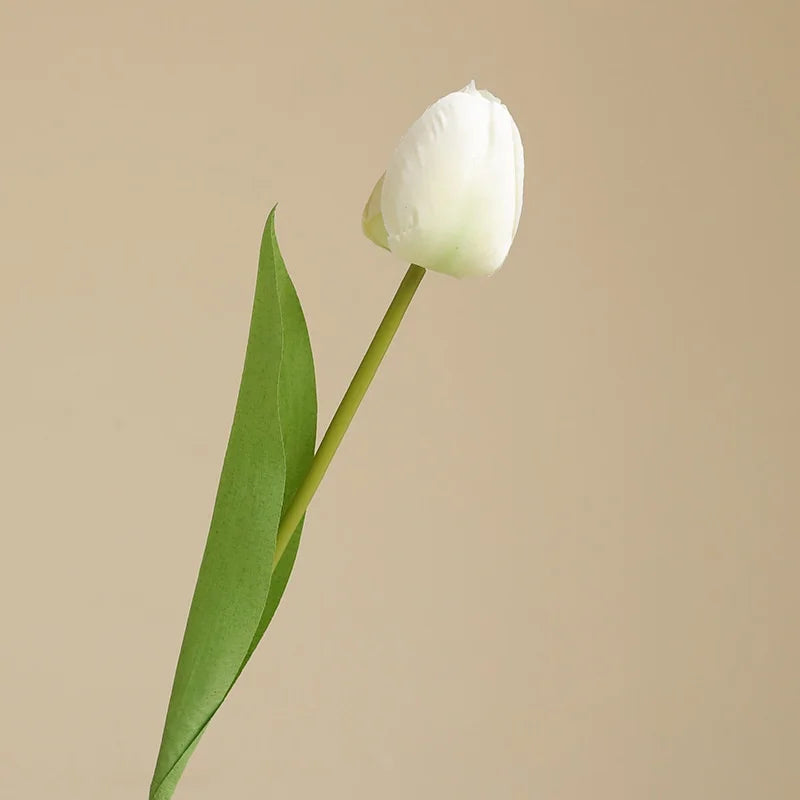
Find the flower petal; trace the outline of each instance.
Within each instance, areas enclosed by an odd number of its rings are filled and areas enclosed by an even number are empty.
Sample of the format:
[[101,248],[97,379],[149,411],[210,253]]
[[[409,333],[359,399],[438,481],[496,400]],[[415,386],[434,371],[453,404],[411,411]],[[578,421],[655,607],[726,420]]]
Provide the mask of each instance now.
[[521,160],[521,144],[514,122],[505,106],[488,93],[479,92],[472,84],[437,101],[412,125],[395,150],[385,174],[381,196],[381,207],[389,248],[395,254],[427,268],[459,276],[492,274],[506,258],[518,221],[518,209],[521,205],[521,175],[518,182],[516,172]]
[[381,176],[374,188],[363,211],[362,220],[362,230],[367,237],[376,244],[388,250],[389,248],[387,239],[388,237],[381,211],[381,195],[385,176]]

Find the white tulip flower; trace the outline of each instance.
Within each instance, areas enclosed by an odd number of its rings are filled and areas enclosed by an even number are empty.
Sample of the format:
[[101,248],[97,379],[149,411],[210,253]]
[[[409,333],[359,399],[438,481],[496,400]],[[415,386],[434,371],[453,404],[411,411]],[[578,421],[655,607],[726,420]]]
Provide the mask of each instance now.
[[516,233],[522,208],[524,166],[523,147],[518,129],[506,106],[488,91],[476,89],[474,81],[465,88],[442,97],[427,109],[401,139],[384,174],[378,181],[364,209],[362,228],[368,238],[406,261],[431,270],[459,277],[491,275],[503,264]]

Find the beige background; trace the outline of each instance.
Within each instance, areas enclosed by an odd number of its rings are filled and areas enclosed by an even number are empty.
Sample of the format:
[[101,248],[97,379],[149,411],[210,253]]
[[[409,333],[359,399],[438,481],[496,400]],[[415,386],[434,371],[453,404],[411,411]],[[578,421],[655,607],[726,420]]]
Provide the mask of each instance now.
[[360,209],[397,138],[427,103],[474,78],[503,97],[518,120],[527,149],[527,203],[515,248],[501,274],[483,283],[428,277],[374,387],[313,506],[298,567],[274,627],[195,756],[178,798],[289,798],[786,799],[800,796],[798,598],[798,358],[799,16],[796,2],[570,2],[408,0],[388,2],[2,2],[0,6],[0,288],[2,484],[0,795],[5,798],[145,798],[230,422],[246,336],[260,229],[269,206],[279,200],[279,239],[306,310],[318,366],[322,425],[327,422],[404,268],[360,237]]

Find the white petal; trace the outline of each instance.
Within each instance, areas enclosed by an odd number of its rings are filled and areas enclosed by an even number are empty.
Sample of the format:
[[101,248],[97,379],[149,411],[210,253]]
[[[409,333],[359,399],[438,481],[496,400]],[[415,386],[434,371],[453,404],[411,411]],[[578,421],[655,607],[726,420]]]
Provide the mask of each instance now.
[[515,182],[516,186],[515,207],[515,217],[512,235],[512,239],[515,237],[518,227],[523,205],[524,175],[524,152],[520,134],[517,126],[512,117],[514,154],[515,162]]
[[518,225],[522,185],[522,150],[518,131],[506,107],[495,98],[478,91],[472,84],[461,91],[449,94],[432,105],[411,127],[399,144],[386,171],[381,197],[381,207],[390,251],[425,268],[460,276],[492,274],[503,263]]
[[368,200],[363,212],[362,219],[362,230],[367,237],[376,244],[388,250],[387,232],[384,223],[381,211],[381,197],[383,184],[385,176],[381,176],[374,188]]

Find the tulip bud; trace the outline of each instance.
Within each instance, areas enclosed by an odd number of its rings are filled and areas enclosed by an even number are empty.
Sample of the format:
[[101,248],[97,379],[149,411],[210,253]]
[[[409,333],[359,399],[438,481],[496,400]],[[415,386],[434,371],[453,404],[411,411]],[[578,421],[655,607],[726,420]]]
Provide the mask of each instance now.
[[488,91],[477,90],[473,81],[462,90],[447,95],[431,105],[411,127],[400,141],[383,176],[378,181],[364,209],[361,228],[369,239],[407,261],[428,269],[459,277],[491,275],[503,264],[516,233],[522,208],[524,163],[522,143],[518,129],[506,106]]

